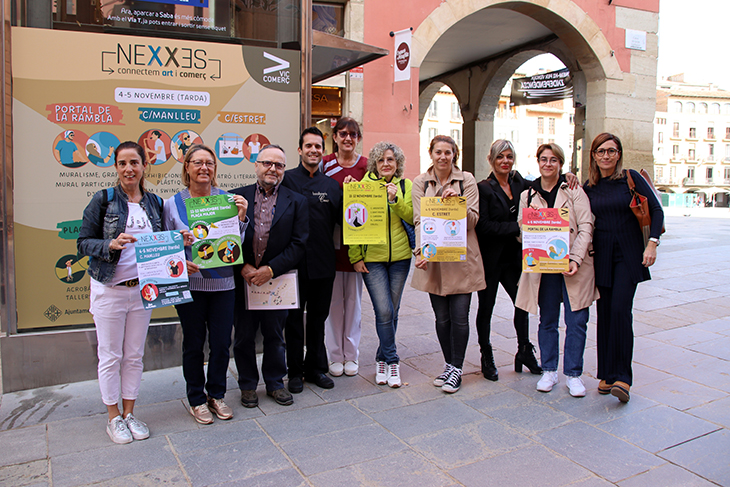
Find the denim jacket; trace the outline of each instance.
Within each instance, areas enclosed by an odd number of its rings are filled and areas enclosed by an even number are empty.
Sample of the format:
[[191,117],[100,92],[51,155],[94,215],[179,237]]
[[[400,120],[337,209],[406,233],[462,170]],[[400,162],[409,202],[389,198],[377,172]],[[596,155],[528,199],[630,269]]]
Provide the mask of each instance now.
[[[90,276],[103,284],[108,284],[112,280],[122,251],[109,249],[111,241],[125,231],[128,213],[128,197],[119,185],[114,188],[100,191],[96,193],[84,211],[82,224],[77,243],[79,255],[89,255],[89,263],[88,272]],[[153,232],[162,231],[162,213],[163,203],[160,197],[145,191],[141,200],[140,205],[147,215],[151,223]]]

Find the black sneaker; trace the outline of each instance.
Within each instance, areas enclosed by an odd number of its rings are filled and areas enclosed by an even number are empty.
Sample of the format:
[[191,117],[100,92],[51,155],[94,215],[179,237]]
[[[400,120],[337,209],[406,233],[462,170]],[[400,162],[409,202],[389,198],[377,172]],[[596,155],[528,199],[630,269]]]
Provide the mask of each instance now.
[[453,367],[448,377],[444,383],[442,387],[442,391],[449,393],[454,393],[458,391],[461,385],[462,369],[457,368]]

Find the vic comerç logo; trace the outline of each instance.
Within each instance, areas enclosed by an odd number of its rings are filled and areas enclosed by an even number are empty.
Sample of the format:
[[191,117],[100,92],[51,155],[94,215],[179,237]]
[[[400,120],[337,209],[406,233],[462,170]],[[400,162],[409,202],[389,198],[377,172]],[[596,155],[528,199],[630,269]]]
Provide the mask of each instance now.
[[[263,81],[268,83],[285,84],[290,84],[290,63],[287,61],[264,51],[262,55],[266,58],[279,64],[263,69]],[[278,75],[272,75],[270,74],[278,71]]]

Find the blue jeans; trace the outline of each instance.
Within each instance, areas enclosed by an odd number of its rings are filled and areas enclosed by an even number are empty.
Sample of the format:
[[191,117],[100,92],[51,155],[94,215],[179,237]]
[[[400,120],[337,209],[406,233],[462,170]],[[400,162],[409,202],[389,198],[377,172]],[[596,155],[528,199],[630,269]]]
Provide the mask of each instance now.
[[557,371],[559,355],[559,336],[558,329],[561,300],[564,305],[564,318],[566,326],[566,330],[564,346],[563,371],[566,376],[575,377],[580,376],[583,371],[583,357],[586,339],[587,322],[589,318],[589,308],[573,311],[570,306],[569,299],[563,274],[542,274],[541,279],[538,300],[540,317],[539,322],[538,337],[542,367],[544,371]]
[[442,296],[429,294],[436,321],[436,331],[445,361],[449,365],[462,369],[469,336],[469,320],[468,316],[472,293]]
[[392,364],[400,362],[396,349],[395,336],[397,328],[399,307],[404,287],[410,268],[410,259],[390,263],[380,262],[371,262],[365,263],[369,273],[363,273],[363,278],[372,302],[375,314],[376,331],[380,342],[376,354],[376,360]]

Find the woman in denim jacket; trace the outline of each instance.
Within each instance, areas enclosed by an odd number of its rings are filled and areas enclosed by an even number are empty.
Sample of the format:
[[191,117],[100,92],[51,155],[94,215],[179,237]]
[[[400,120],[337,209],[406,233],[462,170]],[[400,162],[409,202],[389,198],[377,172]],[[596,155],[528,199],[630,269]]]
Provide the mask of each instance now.
[[[82,225],[77,243],[79,254],[90,256],[88,273],[91,277],[90,310],[95,322],[98,345],[98,377],[103,401],[108,411],[107,435],[117,444],[149,438],[148,426],[133,416],[133,410],[140,386],[143,367],[142,360],[151,311],[144,309],[140,294],[134,247],[135,234],[161,231],[162,199],[144,190],[143,177],[146,164],[144,149],[134,142],[122,142],[114,152],[114,165],[118,175],[117,186],[96,193],[84,211]],[[121,389],[122,412],[118,406]]]

